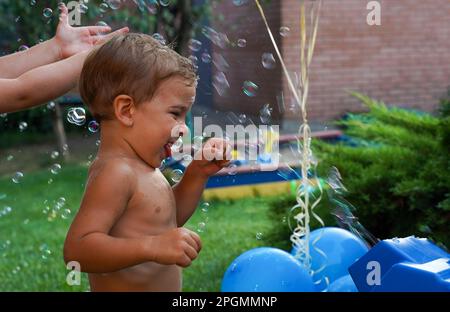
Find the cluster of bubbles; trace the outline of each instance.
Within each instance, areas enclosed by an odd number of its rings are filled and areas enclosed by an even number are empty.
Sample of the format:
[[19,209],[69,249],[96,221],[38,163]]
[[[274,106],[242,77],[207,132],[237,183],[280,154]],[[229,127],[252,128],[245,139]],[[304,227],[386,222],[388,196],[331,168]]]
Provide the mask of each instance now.
[[0,212],[0,217],[5,216],[11,213],[12,212],[12,208],[9,206],[4,206],[2,210]]
[[202,221],[200,221],[197,225],[197,229],[195,230],[199,233],[203,233],[206,229],[206,225],[209,220],[208,213],[210,208],[210,204],[207,202],[202,202],[200,205],[200,210],[202,217]]
[[49,204],[48,200],[45,200],[44,203],[45,207],[43,208],[42,213],[47,216],[47,220],[50,222],[54,221],[58,216],[62,219],[68,219],[71,215],[71,210],[67,208],[65,208],[66,204],[66,200],[64,197],[60,197],[52,204],[54,205]]

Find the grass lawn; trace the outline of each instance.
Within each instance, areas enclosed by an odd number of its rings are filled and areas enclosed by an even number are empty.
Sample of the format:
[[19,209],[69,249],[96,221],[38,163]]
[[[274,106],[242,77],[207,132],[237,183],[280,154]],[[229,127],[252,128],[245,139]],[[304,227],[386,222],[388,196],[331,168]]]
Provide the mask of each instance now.
[[[65,165],[56,176],[48,170],[41,170],[25,173],[19,184],[13,183],[9,175],[0,178],[0,291],[87,291],[89,288],[87,276],[83,274],[80,286],[70,286],[66,284],[66,270],[62,256],[62,248],[66,232],[74,215],[78,208],[84,187],[87,167],[80,165]],[[273,246],[265,235],[275,226],[282,226],[281,220],[271,220],[268,213],[269,207],[269,198],[253,198],[236,201],[212,201],[206,214],[199,209],[186,226],[194,231],[199,228],[198,224],[202,222],[207,223],[202,233],[203,249],[196,261],[188,268],[184,270],[183,283],[185,291],[220,291],[221,279],[226,269],[233,259],[245,251],[260,246]],[[262,233],[262,238],[256,239],[257,233]],[[48,183],[49,179],[53,179],[52,183]]]

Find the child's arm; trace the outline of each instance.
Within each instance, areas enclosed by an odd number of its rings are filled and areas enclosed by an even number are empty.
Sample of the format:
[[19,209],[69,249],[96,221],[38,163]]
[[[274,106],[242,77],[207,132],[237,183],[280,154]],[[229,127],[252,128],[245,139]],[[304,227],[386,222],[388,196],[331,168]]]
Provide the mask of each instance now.
[[73,27],[69,25],[67,7],[62,3],[60,7],[61,13],[55,37],[40,44],[35,45],[27,50],[8,55],[0,58],[0,78],[5,78],[9,79],[16,78],[28,71],[41,66],[52,63],[90,49],[101,39],[100,34],[104,34],[111,31],[110,27],[106,26]]
[[228,165],[231,158],[231,146],[221,139],[213,138],[206,142],[200,153],[202,153],[202,159],[197,159],[199,154],[198,154],[187,168],[181,181],[172,188],[175,196],[177,208],[177,226],[183,226],[192,215],[197,207],[207,181],[209,177],[219,171],[224,167]]
[[177,228],[159,235],[134,238],[120,238],[110,235],[110,231],[124,212],[131,197],[134,186],[134,172],[126,163],[119,161],[112,161],[96,172],[91,172],[87,182],[86,191],[79,211],[72,224],[67,236],[64,247],[64,258],[67,263],[71,261],[79,261],[82,272],[99,273],[112,272],[145,262],[152,261],[162,264],[175,264],[185,267],[190,265],[191,261],[196,258],[201,247],[200,239],[197,234],[182,228]]
[[[63,95],[77,86],[78,79],[85,59],[88,54],[88,50],[58,62],[36,68],[29,71],[14,79],[0,79],[0,113],[12,112],[32,107],[56,98]],[[105,41],[117,34],[127,32],[129,28],[122,28],[104,37],[101,41]]]

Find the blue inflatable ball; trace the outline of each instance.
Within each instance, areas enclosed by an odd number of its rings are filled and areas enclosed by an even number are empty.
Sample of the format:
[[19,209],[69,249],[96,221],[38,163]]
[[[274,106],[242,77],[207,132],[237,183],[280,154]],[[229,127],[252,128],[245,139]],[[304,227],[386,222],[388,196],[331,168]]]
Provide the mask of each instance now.
[[[310,238],[309,242],[311,259],[311,268],[315,273],[312,278],[316,284],[316,288],[319,292],[325,290],[327,286],[325,279],[327,277],[330,285],[341,277],[349,274],[347,269],[368,251],[368,247],[362,240],[352,233],[343,229],[335,227],[325,227],[314,230],[310,234]],[[312,244],[320,235],[320,239],[313,246]],[[291,253],[295,255],[296,251],[294,247]],[[324,253],[325,257],[320,253],[317,249]],[[322,267],[323,269],[319,271]]]
[[350,275],[346,275],[342,277],[341,277],[335,281],[330,285],[329,284],[328,291],[331,292],[358,292],[358,290]]
[[293,256],[286,252],[279,249],[266,247],[263,247],[250,250],[242,254],[233,261],[226,271],[223,278],[221,289],[224,292],[307,292],[316,291],[311,277],[306,270]]

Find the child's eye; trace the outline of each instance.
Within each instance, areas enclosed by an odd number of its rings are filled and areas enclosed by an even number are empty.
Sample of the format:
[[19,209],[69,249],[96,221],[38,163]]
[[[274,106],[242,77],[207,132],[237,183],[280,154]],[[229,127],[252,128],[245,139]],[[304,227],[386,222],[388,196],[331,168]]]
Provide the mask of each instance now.
[[171,114],[177,117],[179,117],[181,114],[178,112],[171,112]]

